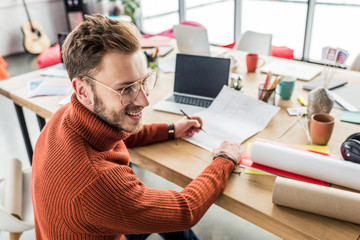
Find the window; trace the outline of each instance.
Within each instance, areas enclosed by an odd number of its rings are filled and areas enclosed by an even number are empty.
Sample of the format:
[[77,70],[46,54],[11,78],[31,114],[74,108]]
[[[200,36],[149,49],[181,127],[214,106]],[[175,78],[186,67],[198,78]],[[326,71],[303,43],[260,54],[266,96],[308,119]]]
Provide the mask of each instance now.
[[222,45],[233,43],[236,34],[251,30],[266,33],[271,33],[273,37],[272,44],[276,46],[285,46],[294,49],[294,58],[296,59],[314,62],[321,62],[321,49],[326,46],[343,48],[349,52],[349,58],[346,65],[350,65],[355,58],[360,52],[360,35],[356,33],[356,23],[360,22],[360,0],[354,0],[186,0],[147,0],[142,2],[142,8],[144,20],[143,31],[147,33],[157,33],[170,28],[182,20],[198,22],[207,28],[210,43]]
[[175,25],[179,23],[179,17],[178,8],[179,10],[178,0],[146,0],[141,2],[142,19],[142,28],[141,30],[145,33],[154,34],[170,29]]
[[188,5],[186,5],[186,20],[196,22],[202,24],[206,28],[208,32],[209,42],[213,44],[222,45],[226,45],[232,43],[234,40],[234,0],[217,1],[207,0],[209,1],[201,0],[196,1],[190,0],[192,1],[187,1]]
[[344,0],[338,1],[333,0],[329,1],[318,0],[315,6],[315,10],[312,33],[311,36],[311,42],[309,52],[309,59],[313,61],[321,61],[321,51],[323,47],[327,46],[343,48],[349,52],[349,57],[346,64],[349,65],[353,62],[356,57],[360,52],[360,36],[357,32],[357,25],[360,21],[360,4],[358,0],[348,1]]
[[241,33],[245,32],[246,30],[250,30],[265,33],[273,34],[272,45],[279,46],[285,46],[294,49],[294,58],[300,59],[302,58],[304,43],[307,8],[307,1],[275,1],[253,0],[243,0],[241,22]]

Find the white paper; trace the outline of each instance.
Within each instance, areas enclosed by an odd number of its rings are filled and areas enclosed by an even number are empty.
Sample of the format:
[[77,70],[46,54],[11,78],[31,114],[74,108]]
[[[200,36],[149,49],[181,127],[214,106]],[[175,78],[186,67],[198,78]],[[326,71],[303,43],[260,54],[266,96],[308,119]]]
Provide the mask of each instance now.
[[65,68],[63,63],[60,63],[45,69],[41,72],[41,75],[46,76],[60,77],[67,78],[68,76],[68,74]]
[[47,95],[65,95],[69,93],[72,87],[71,86],[70,80],[68,78],[50,77],[43,77],[45,78],[41,78],[29,81],[28,84],[27,89],[27,93],[28,97],[42,96]]
[[323,69],[323,67],[318,66],[314,65],[310,65],[302,63],[298,63],[294,61],[289,62],[283,61],[275,61],[268,64],[261,68],[261,72],[267,73],[270,72],[276,75],[288,76],[292,76],[297,78],[298,79],[306,81],[309,81],[319,74],[320,74]]
[[201,131],[191,138],[184,139],[192,143],[210,151],[219,146],[224,140],[237,142],[241,143],[253,135],[264,129],[280,108],[249,97],[240,92],[225,86],[223,88],[209,108],[200,112],[193,114],[195,116],[200,116],[203,121],[203,128],[206,132]]
[[360,164],[341,160],[330,157],[324,155],[301,150],[273,143],[267,143],[255,141],[251,150],[251,160],[257,163],[287,171],[320,180],[346,187],[360,190]]

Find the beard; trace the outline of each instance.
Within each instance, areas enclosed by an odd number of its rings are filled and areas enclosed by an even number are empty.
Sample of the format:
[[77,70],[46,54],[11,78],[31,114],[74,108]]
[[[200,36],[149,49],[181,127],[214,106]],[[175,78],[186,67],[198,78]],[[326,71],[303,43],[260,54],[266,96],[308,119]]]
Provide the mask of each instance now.
[[107,109],[105,104],[104,103],[101,98],[99,98],[95,93],[94,96],[94,113],[97,117],[105,122],[111,126],[112,126],[118,129],[129,133],[134,134],[138,132],[142,129],[142,117],[140,120],[136,121],[130,120],[126,113],[129,112],[136,112],[140,111],[144,108],[143,107],[135,106],[126,106],[125,108],[118,112],[113,110]]

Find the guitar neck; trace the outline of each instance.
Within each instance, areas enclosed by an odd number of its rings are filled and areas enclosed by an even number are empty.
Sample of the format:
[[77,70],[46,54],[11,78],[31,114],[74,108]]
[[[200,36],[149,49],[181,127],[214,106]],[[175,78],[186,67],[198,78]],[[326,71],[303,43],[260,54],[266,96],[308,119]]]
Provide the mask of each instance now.
[[33,32],[35,32],[35,30],[32,24],[32,23],[28,10],[27,6],[25,2],[25,0],[21,0],[23,1],[23,3],[26,13],[27,17],[29,21],[32,33]]

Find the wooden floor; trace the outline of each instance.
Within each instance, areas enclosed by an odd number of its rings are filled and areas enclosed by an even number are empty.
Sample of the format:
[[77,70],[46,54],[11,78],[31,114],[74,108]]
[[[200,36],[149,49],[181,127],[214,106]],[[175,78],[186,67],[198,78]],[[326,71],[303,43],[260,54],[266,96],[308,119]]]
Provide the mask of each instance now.
[[[242,239],[246,240],[265,239],[279,239],[278,237],[264,230],[217,206],[213,205],[197,225],[193,229],[198,236],[204,240],[225,240]],[[4,170],[7,160],[14,158],[20,159],[23,163],[23,169],[27,168],[30,166],[16,114],[13,104],[10,100],[0,94],[0,110],[1,108],[0,120],[0,178],[4,176]],[[4,57],[8,64],[7,69],[11,77],[24,73],[37,69],[36,61],[36,57],[28,54],[18,54],[13,56]],[[147,186],[160,189],[171,189],[181,191],[181,188],[162,178],[140,167],[134,166],[134,169],[138,176]],[[39,127],[34,113],[25,108],[24,112],[32,143],[34,145],[39,135]],[[31,240],[35,239],[34,231],[28,231],[20,238],[23,240]],[[159,235],[153,234],[147,239],[152,240],[161,239]],[[0,239],[7,239],[4,233],[0,235]]]

